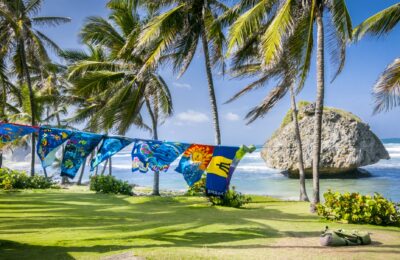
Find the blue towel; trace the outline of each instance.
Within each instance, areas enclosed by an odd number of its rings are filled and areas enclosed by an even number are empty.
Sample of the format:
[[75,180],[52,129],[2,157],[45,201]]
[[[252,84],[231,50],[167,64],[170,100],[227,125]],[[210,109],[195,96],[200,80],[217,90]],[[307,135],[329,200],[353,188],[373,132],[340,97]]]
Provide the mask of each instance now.
[[105,137],[101,146],[96,156],[91,162],[91,171],[93,171],[95,167],[101,163],[114,155],[133,142],[133,139],[125,138],[127,137],[112,136],[108,136],[106,137]]
[[230,169],[239,147],[231,147],[217,146],[214,150],[213,157],[211,161],[206,170],[207,171],[206,186],[206,191],[207,195],[212,195],[221,196],[225,194],[228,188]]
[[68,141],[66,145],[62,162],[61,169],[61,176],[66,176],[72,179],[74,178],[77,172],[81,166],[85,161],[87,156],[93,151],[103,138],[103,135],[95,134],[92,133],[76,132]]
[[19,138],[32,133],[37,133],[39,129],[35,127],[8,123],[0,123],[0,142],[3,143],[11,142]]
[[185,151],[190,144],[178,143],[174,142],[152,141],[138,140],[135,144],[132,151],[132,172],[139,171],[145,173],[150,169],[155,172],[167,171],[171,163]]
[[51,165],[55,160],[55,156],[58,149],[64,142],[68,140],[73,133],[74,132],[69,130],[63,129],[50,128],[44,127],[40,127],[39,134],[37,146],[37,153],[42,163],[42,167],[45,168]]

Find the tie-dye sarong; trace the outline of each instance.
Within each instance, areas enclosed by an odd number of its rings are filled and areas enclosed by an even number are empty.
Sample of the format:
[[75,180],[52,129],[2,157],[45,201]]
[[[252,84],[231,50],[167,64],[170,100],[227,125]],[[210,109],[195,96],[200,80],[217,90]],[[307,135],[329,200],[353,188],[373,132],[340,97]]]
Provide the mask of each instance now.
[[150,169],[155,172],[167,171],[171,163],[183,153],[187,148],[190,145],[188,144],[173,142],[151,141],[137,140],[132,151],[132,171],[139,171],[145,173]]
[[39,134],[37,146],[37,153],[42,163],[42,167],[45,168],[51,165],[55,161],[56,157],[56,153],[58,149],[63,143],[69,139],[74,132],[70,130],[62,129],[51,128],[41,127],[39,131]]
[[108,159],[114,155],[133,142],[134,140],[129,138],[116,136],[109,136],[105,137],[101,146],[96,156],[91,162],[91,171],[93,171],[96,166],[97,166],[104,161]]
[[63,157],[61,168],[61,176],[66,176],[70,178],[74,178],[77,172],[81,166],[85,161],[87,156],[93,151],[103,138],[103,135],[95,134],[92,133],[76,132],[69,140],[66,145]]
[[17,139],[29,134],[38,132],[39,129],[36,127],[22,125],[7,123],[0,123],[0,142],[3,143],[11,142]]

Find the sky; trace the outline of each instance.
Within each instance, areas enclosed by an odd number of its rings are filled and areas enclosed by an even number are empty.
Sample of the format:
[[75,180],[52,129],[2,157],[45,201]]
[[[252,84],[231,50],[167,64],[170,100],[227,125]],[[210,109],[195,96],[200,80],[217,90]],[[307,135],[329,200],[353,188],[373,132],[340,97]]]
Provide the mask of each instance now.
[[[330,83],[331,74],[329,72],[331,67],[327,59],[327,65],[325,105],[346,110],[360,117],[381,138],[400,137],[400,107],[389,112],[376,115],[372,114],[374,102],[372,92],[374,84],[387,65],[400,55],[400,26],[396,27],[389,35],[378,39],[370,37],[365,38],[356,44],[350,45],[347,49],[346,63],[343,71],[334,82]],[[174,104],[174,115],[159,127],[159,138],[165,140],[214,144],[214,131],[212,120],[202,48],[198,48],[197,54],[188,70],[179,80],[168,67],[162,68],[159,72],[170,87]],[[249,110],[260,102],[274,85],[268,85],[249,94],[230,104],[224,104],[227,100],[247,84],[251,82],[251,79],[239,80],[230,78],[229,75],[221,76],[216,72],[214,76],[217,100],[220,117],[222,144],[226,145],[255,144],[263,144],[279,126],[290,105],[289,96],[283,99],[264,117],[247,126],[244,117]],[[92,16],[98,16],[107,17],[109,10],[105,7],[107,0],[45,0],[40,15],[53,16],[66,16],[72,19],[71,23],[52,28],[45,28],[41,29],[63,49],[78,49],[83,48],[79,40],[78,34],[87,17]],[[346,0],[354,27],[359,24],[371,15],[398,2],[393,0]],[[298,96],[298,100],[314,101],[316,92],[315,71],[315,58],[304,89]],[[152,134],[133,128],[126,135],[131,137],[150,138]]]

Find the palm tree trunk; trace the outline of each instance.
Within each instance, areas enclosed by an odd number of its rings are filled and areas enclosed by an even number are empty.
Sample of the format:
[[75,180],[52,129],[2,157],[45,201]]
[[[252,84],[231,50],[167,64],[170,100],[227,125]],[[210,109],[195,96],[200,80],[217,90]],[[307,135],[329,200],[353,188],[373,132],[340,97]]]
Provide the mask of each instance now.
[[[2,98],[1,113],[1,117],[0,121],[5,122],[7,122],[6,113],[6,104],[7,100],[6,91],[6,83],[3,77],[1,77],[2,81]],[[3,153],[1,150],[0,152],[0,168],[2,168],[3,157]]]
[[302,201],[309,201],[309,199],[306,190],[305,183],[305,179],[304,162],[303,157],[302,144],[299,125],[298,120],[298,112],[295,98],[295,94],[293,88],[293,84],[290,88],[291,99],[292,115],[294,123],[295,133],[295,138],[297,143],[298,153],[297,152],[298,158],[299,182],[300,182],[300,193],[299,200]]
[[[205,26],[204,19],[205,18],[203,18],[201,22],[201,35],[204,55],[205,61],[205,65],[208,83],[209,96],[210,98],[212,113],[213,120],[215,131],[215,142],[216,146],[221,144],[221,139],[220,128],[218,111],[216,99],[214,86],[212,74],[210,58],[209,53],[208,44]],[[204,13],[203,12],[203,17],[204,17]]]
[[317,32],[317,92],[315,108],[314,136],[313,153],[313,164],[312,168],[313,172],[313,201],[311,207],[311,211],[314,212],[316,211],[316,206],[320,201],[319,173],[319,167],[321,151],[321,145],[322,123],[323,110],[324,102],[324,86],[325,82],[324,73],[324,28],[322,16],[322,10],[318,10],[316,14]]
[[109,174],[111,177],[112,173],[112,159],[110,156],[109,161]]
[[81,167],[81,171],[77,182],[77,185],[81,185],[83,176],[85,171],[86,162],[87,160],[85,159]]
[[[22,38],[22,40],[20,40],[20,46],[21,60],[23,72],[25,74],[26,82],[28,86],[29,92],[30,105],[31,113],[31,125],[34,126],[36,125],[36,112],[34,96],[33,89],[31,81],[29,69],[27,64],[25,48],[25,45]],[[35,176],[35,133],[32,133],[31,144],[31,176]]]
[[107,167],[109,160],[108,158],[105,162],[104,166],[102,170],[101,175],[103,176]]
[[[159,187],[159,178],[160,174],[157,170],[156,172],[155,170],[154,175],[153,190],[152,195],[159,196],[160,196]],[[157,123],[154,123],[153,121],[153,138],[154,140],[158,140],[158,134]]]
[[[158,140],[158,125],[157,118],[151,107],[150,101],[147,98],[145,101],[152,123],[152,126],[153,140]],[[152,195],[159,196],[160,196],[159,187],[159,177],[160,173],[158,171],[154,171],[154,175],[153,188]]]
[[6,114],[6,110],[7,94],[6,83],[4,78],[2,77],[1,76],[2,90],[2,100],[1,111],[0,115],[1,119],[0,120],[3,122],[7,122]]

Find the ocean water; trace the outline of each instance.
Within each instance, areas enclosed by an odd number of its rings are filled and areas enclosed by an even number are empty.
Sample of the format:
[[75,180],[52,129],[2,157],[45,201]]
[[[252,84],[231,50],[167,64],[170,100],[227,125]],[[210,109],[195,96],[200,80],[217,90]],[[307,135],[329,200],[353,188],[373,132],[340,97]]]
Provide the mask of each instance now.
[[[363,168],[369,171],[372,176],[367,178],[349,179],[321,179],[320,184],[322,193],[329,189],[342,192],[347,191],[356,192],[360,192],[364,194],[371,194],[378,192],[396,202],[400,202],[400,139],[384,139],[383,142],[390,155],[391,160],[382,160],[376,164],[368,166]],[[289,179],[281,174],[279,170],[268,168],[260,156],[260,150],[257,150],[251,154],[247,154],[242,160],[236,170],[230,184],[236,187],[236,190],[246,194],[268,195],[284,199],[298,200],[299,188],[298,180],[293,179]],[[113,157],[113,175],[130,183],[142,186],[152,187],[153,179],[153,174],[150,172],[146,174],[134,172],[136,173],[131,173],[131,157],[130,152],[132,147],[129,146]],[[179,160],[179,157],[171,166],[167,172],[160,174],[160,189],[182,191],[186,190],[187,186],[181,174],[175,172],[174,170]],[[22,162],[12,162],[6,160],[4,164],[9,168],[29,170],[29,159]],[[308,194],[311,198],[312,192],[312,180],[306,180]],[[84,181],[88,180],[89,173],[87,172],[84,177]],[[40,165],[37,165],[38,172],[42,171]],[[56,168],[53,173],[57,172]]]

